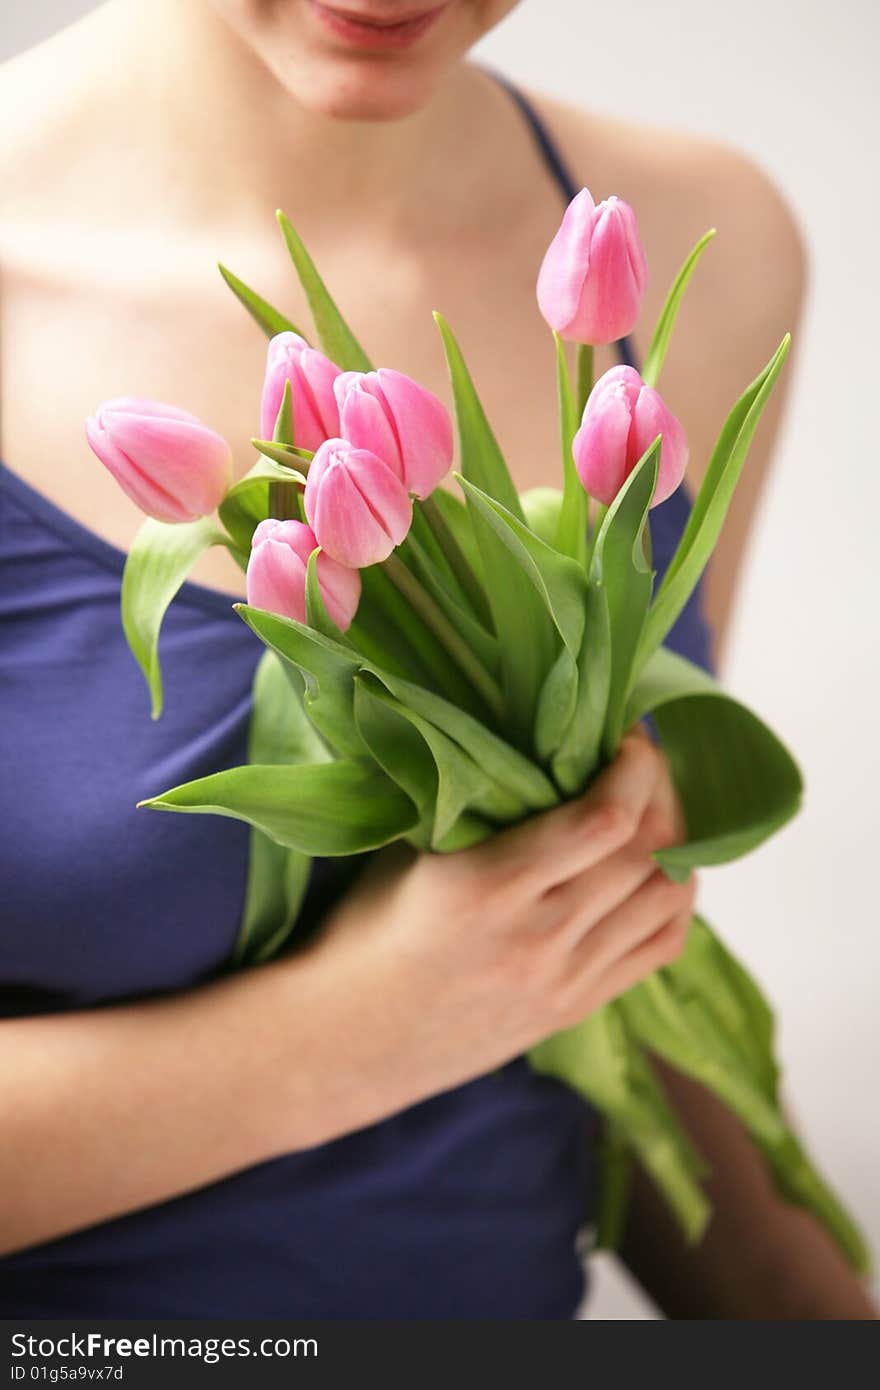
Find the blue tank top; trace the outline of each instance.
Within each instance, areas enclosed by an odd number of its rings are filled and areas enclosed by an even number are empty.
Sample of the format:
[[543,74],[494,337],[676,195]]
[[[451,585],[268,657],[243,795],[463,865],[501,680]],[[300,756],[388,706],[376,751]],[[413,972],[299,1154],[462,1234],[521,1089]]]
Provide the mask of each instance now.
[[[121,634],[118,593],[125,556],[0,464],[0,726],[3,730],[0,835],[0,1015],[45,1014],[176,991],[212,979],[226,967],[243,912],[248,827],[219,817],[168,817],[135,810],[136,801],[168,786],[246,761],[251,683],[263,647],[232,611],[229,595],[188,582],[168,611],[162,641],[167,706],[160,721],[150,722],[143,682]],[[164,1317],[267,1317],[393,1319],[568,1319],[583,1297],[584,1275],[575,1242],[592,1209],[590,1155],[596,1116],[577,1094],[519,1059],[343,1138],[262,1163],[191,1193],[0,1259],[0,1315],[7,1318]],[[314,924],[346,887],[346,865],[325,859],[314,864],[302,921]],[[652,513],[655,564],[663,572],[688,516],[681,489]],[[696,594],[673,630],[669,645],[708,665],[708,634]],[[513,92],[567,201],[576,191],[546,131],[522,94]]]

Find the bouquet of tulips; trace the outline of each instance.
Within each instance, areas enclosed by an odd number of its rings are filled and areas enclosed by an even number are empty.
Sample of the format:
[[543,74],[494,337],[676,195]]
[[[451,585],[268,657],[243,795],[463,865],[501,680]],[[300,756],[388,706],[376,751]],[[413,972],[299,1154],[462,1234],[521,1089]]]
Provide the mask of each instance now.
[[[130,552],[122,585],[123,628],[149,685],[155,718],[163,703],[158,645],[163,614],[195,560],[210,546],[225,545],[245,570],[248,602],[234,608],[267,647],[255,676],[248,764],[192,781],[140,804],[156,809],[232,816],[251,824],[250,869],[235,965],[264,961],[290,942],[313,856],[360,855],[400,838],[423,852],[453,852],[582,791],[615,754],[626,728],[646,717],[666,752],[686,819],[687,839],[654,855],[670,877],[745,854],[790,819],[800,805],[801,779],[789,752],[754,713],[722,691],[706,672],[662,645],[711,556],[753,434],[788,350],[788,338],[735,404],[724,424],[676,553],[655,592],[648,514],[680,484],[687,461],[686,435],[655,389],[682,295],[712,232],[698,243],[670,289],[641,372],[617,366],[592,384],[592,346],[628,335],[640,314],[646,260],[632,210],[615,197],[596,207],[586,189],[573,200],[541,267],[537,298],[556,340],[563,485],[518,496],[453,333],[436,315],[452,383],[459,448],[458,494],[437,488],[453,458],[452,424],[437,397],[394,369],[373,370],[289,221],[279,213],[281,230],[310,304],[320,350],[288,319],[222,266],[224,278],[270,340],[256,462],[244,479],[231,484],[231,452],[224,440],[185,411],[129,398],[108,402],[86,426],[91,446],[148,516]],[[709,1215],[702,1162],[676,1121],[650,1057],[658,1056],[708,1087],[736,1113],[761,1151],[782,1194],[816,1213],[858,1269],[868,1262],[861,1236],[792,1133],[780,1108],[771,1012],[758,988],[702,919],[694,917],[683,955],[615,1001],[530,1050],[531,1065],[576,1087],[605,1117],[598,1241],[612,1245],[619,1234],[631,1157],[644,1163],[690,1239],[699,1239]],[[575,342],[573,371],[562,338]]]

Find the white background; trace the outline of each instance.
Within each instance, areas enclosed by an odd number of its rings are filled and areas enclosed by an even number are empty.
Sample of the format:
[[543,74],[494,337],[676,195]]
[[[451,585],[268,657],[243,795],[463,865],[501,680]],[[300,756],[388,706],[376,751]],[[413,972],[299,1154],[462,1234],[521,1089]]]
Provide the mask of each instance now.
[[[782,1016],[781,1047],[795,1112],[816,1156],[845,1193],[880,1253],[880,1198],[875,1173],[880,1150],[875,999],[880,953],[877,709],[880,704],[880,649],[877,614],[880,466],[876,425],[880,360],[874,337],[880,315],[877,64],[880,59],[880,11],[873,0],[738,0],[734,6],[695,0],[601,4],[588,0],[528,0],[482,44],[480,55],[528,86],[589,106],[716,134],[746,150],[774,175],[801,219],[811,260],[811,289],[788,420],[749,554],[725,674],[727,685],[782,731],[805,771],[809,795],[801,817],[763,849],[739,864],[704,874],[703,909],[762,981]],[[13,6],[6,0],[0,28],[0,58],[17,51],[90,8],[90,0],[35,0]],[[591,1316],[628,1319],[654,1316],[642,1298],[607,1260],[599,1263]]]

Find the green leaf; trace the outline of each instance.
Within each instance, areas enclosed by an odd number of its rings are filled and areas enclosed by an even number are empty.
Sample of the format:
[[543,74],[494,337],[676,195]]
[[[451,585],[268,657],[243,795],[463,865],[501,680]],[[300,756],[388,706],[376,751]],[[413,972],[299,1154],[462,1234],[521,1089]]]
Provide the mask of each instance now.
[[[310,858],[296,850],[282,847],[252,826],[250,833],[248,871],[243,917],[233,957],[233,964],[255,963],[271,957],[279,951],[295,925],[309,877]],[[255,672],[247,760],[252,763],[297,764],[329,760],[330,754],[309,720],[274,651],[265,650]]]
[[305,450],[293,445],[274,440],[268,441],[253,437],[250,441],[251,445],[262,455],[268,459],[296,471],[299,465],[303,464],[308,465],[312,460],[314,455],[311,451]]
[[575,401],[563,343],[558,333],[554,332],[557,364],[557,383],[559,407],[564,491],[554,542],[555,547],[585,567],[587,555],[587,496],[576,469],[572,449],[573,441],[579,425],[577,406]]
[[[121,618],[127,642],[145,677],[151,697],[153,720],[161,714],[163,699],[162,680],[158,651],[159,634],[166,611],[188,574],[202,554],[214,545],[229,545],[228,539],[209,517],[191,523],[171,524],[148,518],[142,524],[126,559],[121,588]],[[230,595],[230,608],[235,599]]]
[[233,768],[185,784],[137,804],[156,810],[218,815],[248,822],[280,844],[310,856],[343,856],[378,848],[402,836],[417,823],[417,811],[410,799],[372,762],[338,761],[297,766],[251,765]]
[[541,762],[547,764],[556,753],[575,714],[578,694],[578,663],[567,647],[562,646],[557,657],[546,678],[540,692],[536,713],[534,739],[536,755]]
[[319,546],[311,552],[307,566],[306,591],[306,616],[307,626],[329,638],[342,647],[354,651],[352,645],[328,614],[321,591],[317,573],[317,560],[321,551]]
[[271,338],[281,332],[290,331],[304,338],[300,329],[290,320],[272,306],[223,265],[218,267],[224,280],[266,335]]
[[454,626],[460,635],[490,673],[496,675],[499,667],[498,644],[496,639],[475,616],[466,596],[454,580],[450,583],[448,567],[439,565],[437,560],[411,531],[404,545],[398,548],[398,553]]
[[737,1052],[741,1063],[769,1099],[775,1102],[778,1098],[779,1069],[774,1056],[775,1026],[772,1012],[760,989],[745,969],[727,949],[702,918],[695,915],[692,919],[684,952],[665,969],[666,979],[678,997],[687,1002],[698,998],[711,1015],[713,1028],[728,1039]]
[[659,317],[641,373],[646,384],[655,387],[659,377],[684,293],[703,252],[715,235],[715,229],[709,229],[698,242],[682,266],[671,288]]
[[416,807],[418,814],[417,821],[406,836],[416,849],[427,850],[431,843],[437,794],[437,769],[423,738],[399,708],[382,697],[385,692],[374,687],[370,676],[359,675],[355,680],[354,711],[360,735],[375,761]]
[[354,650],[294,620],[244,604],[235,604],[235,610],[264,643],[301,672],[305,682],[305,707],[311,720],[330,746],[342,754],[354,758],[363,757],[367,751],[357,730],[354,712],[354,678],[364,659]]
[[523,812],[546,809],[558,803],[559,798],[548,778],[536,765],[470,715],[441,697],[407,680],[372,666],[368,666],[384,686],[410,711],[420,716],[446,735],[463,750],[486,775],[504,791],[520,802]]
[[[702,1235],[711,1210],[698,1182],[706,1168],[683,1131],[642,1051],[631,1035],[617,1002],[596,1011],[573,1027],[556,1034],[529,1050],[527,1057],[532,1067],[541,1074],[552,1075],[575,1089],[611,1119],[621,1136],[638,1156],[674,1212],[688,1240],[695,1241]],[[620,1225],[619,1213],[612,1215],[600,1211],[600,1224],[606,1228]]]
[[853,1267],[865,1272],[870,1261],[863,1239],[851,1218],[814,1168],[788,1126],[772,1094],[768,1094],[763,1078],[755,1075],[750,1064],[743,1065],[740,1037],[725,1032],[720,1014],[711,1001],[717,987],[714,972],[703,974],[699,993],[692,976],[689,990],[680,991],[676,977],[662,970],[650,976],[622,996],[618,1004],[634,1036],[646,1048],[717,1095],[740,1120],[768,1162],[782,1195],[811,1211],[835,1239]]
[[356,702],[361,732],[381,766],[413,800],[420,810],[419,843],[411,833],[407,838],[422,848],[451,850],[463,848],[487,837],[495,826],[521,819],[524,804],[501,788],[461,748],[427,720],[396,699],[372,674],[365,673],[358,677]]
[[794,760],[779,739],[752,712],[724,692],[703,670],[676,654],[662,648],[654,655],[633,689],[625,719],[627,725],[650,712],[658,731],[685,813],[688,843],[655,852],[655,859],[671,877],[684,878],[694,866],[722,863],[741,856],[767,839],[798,811],[803,782]]
[[529,756],[533,750],[535,713],[542,686],[556,657],[558,637],[545,602],[535,586],[533,567],[524,568],[525,551],[515,554],[498,533],[495,512],[478,507],[473,495],[468,495],[468,504],[486,572],[492,576],[487,592],[492,612],[493,626],[497,637],[504,716],[498,727],[507,739]]
[[576,701],[572,718],[559,743],[551,764],[555,781],[566,796],[576,796],[582,791],[598,768],[611,684],[612,643],[607,593],[603,585],[591,579],[587,593],[584,636],[578,659],[578,679]]
[[337,307],[304,245],[284,212],[278,211],[277,217],[285,243],[308,300],[320,342],[326,355],[344,370],[371,371],[371,363]]
[[756,428],[782,367],[790,345],[790,336],[786,335],[767,367],[748,388],[732,410],[720,434],[679,544],[653,601],[641,643],[637,665],[641,666],[665,638],[690,597],[714,549]]
[[584,603],[587,585],[586,576],[578,563],[541,539],[522,521],[494,499],[463,477],[458,477],[468,500],[485,519],[529,579],[567,648],[575,657],[579,651],[584,628]]
[[235,546],[246,560],[250,551],[253,533],[260,521],[271,515],[270,506],[270,488],[273,483],[305,483],[305,476],[295,468],[284,466],[261,456],[246,475],[228,491],[219,507],[219,517]]
[[440,331],[452,386],[458,435],[461,470],[467,479],[493,498],[520,520],[524,519],[517,492],[498,444],[490,426],[458,344],[448,325],[440,314],[435,313],[434,317]]
[[651,597],[653,576],[644,559],[643,535],[657,480],[660,446],[659,437],[643,455],[608,509],[596,539],[591,560],[590,579],[604,590],[608,609],[611,644],[611,660],[605,731],[603,745],[606,756],[611,757],[616,752],[623,729],[623,713]]
[[285,382],[273,430],[273,443],[294,447],[294,431],[293,394],[291,382],[288,377]]

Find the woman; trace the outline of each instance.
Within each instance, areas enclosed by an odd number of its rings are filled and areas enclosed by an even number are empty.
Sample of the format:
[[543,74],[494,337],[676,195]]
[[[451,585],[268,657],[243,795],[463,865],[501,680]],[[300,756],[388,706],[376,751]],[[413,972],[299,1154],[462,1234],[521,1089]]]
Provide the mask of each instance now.
[[[512,6],[509,0],[350,0],[114,0],[6,68],[0,78],[0,118],[10,132],[0,177],[3,421],[3,606],[10,774],[0,794],[6,836],[0,866],[10,909],[2,946],[0,1225],[0,1306],[6,1316],[572,1317],[583,1287],[574,1241],[593,1201],[594,1117],[573,1092],[530,1071],[521,1054],[534,1041],[613,997],[680,951],[695,889],[659,876],[649,854],[681,833],[677,806],[663,758],[635,732],[589,794],[464,854],[440,858],[383,855],[348,888],[338,865],[320,865],[306,907],[315,929],[302,950],[258,971],[222,978],[244,896],[245,827],[201,818],[150,817],[132,810],[137,797],[242,758],[257,643],[228,611],[242,578],[224,555],[211,551],[173,607],[165,637],[168,714],[153,728],[118,628],[118,573],[140,518],[82,444],[82,419],[99,399],[132,391],[185,405],[240,445],[239,471],[248,467],[261,349],[253,328],[211,269],[218,254],[272,300],[305,317],[270,217],[278,203],[290,213],[372,356],[446,393],[429,309],[440,304],[462,340],[520,489],[547,481],[556,450],[551,365],[534,302],[534,274],[561,214],[566,162],[599,195],[617,191],[637,207],[653,266],[648,321],[685,248],[713,221],[725,232],[689,299],[664,391],[688,423],[696,484],[723,411],[798,315],[803,276],[800,240],[780,196],[743,158],[710,143],[538,102],[554,145],[510,92],[462,57]],[[738,1126],[699,1089],[670,1077],[674,1098],[712,1164],[716,1216],[701,1248],[686,1253],[647,1188],[635,1198],[625,1254],[670,1316],[871,1317],[865,1295],[811,1219],[779,1202]],[[742,544],[772,438],[767,425],[714,565],[705,606],[720,640]],[[693,606],[676,632],[682,649],[708,660],[704,619]],[[668,561],[686,506],[681,497],[658,528]],[[706,352],[724,321],[725,354]]]

